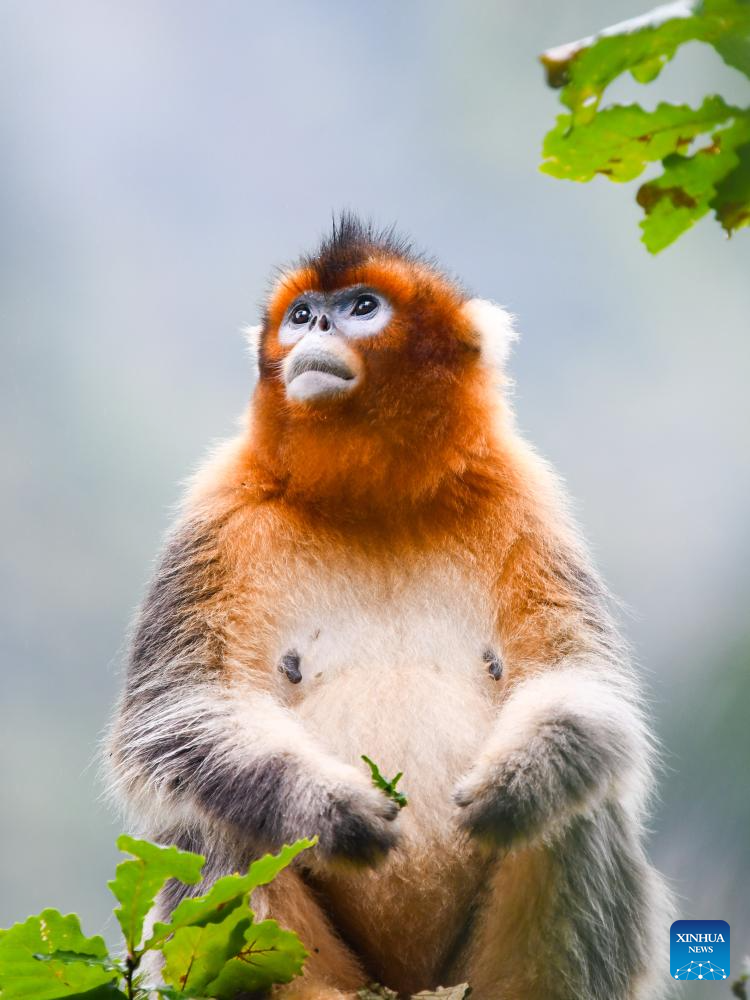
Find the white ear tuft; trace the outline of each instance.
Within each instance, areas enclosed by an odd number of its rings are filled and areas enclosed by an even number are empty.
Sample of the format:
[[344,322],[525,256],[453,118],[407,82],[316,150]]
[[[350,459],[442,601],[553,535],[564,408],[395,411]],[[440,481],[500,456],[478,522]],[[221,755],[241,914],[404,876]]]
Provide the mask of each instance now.
[[262,324],[258,324],[244,327],[242,331],[245,337],[249,353],[251,358],[253,374],[258,378],[259,372],[259,359],[260,337],[263,329]]
[[511,345],[519,336],[513,326],[512,316],[502,307],[488,300],[474,298],[465,303],[463,311],[479,337],[481,354],[488,367],[502,370],[508,357]]

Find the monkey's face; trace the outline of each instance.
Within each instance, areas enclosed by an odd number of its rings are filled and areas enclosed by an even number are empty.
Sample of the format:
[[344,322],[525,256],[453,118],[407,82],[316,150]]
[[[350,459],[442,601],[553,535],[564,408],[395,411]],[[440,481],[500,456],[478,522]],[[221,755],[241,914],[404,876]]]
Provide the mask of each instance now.
[[375,289],[359,285],[330,292],[310,291],[294,297],[285,312],[277,334],[280,345],[291,345],[291,351],[284,359],[281,370],[287,399],[312,404],[348,395],[356,389],[364,377],[364,366],[361,353],[356,350],[356,341],[377,337],[383,332],[393,317],[393,308],[385,295]]
[[460,310],[464,300],[458,290],[425,267],[394,260],[374,258],[336,274],[335,280],[321,283],[313,268],[304,268],[284,276],[270,302],[261,355],[261,379],[282,396],[288,417],[298,420],[314,419],[324,412],[330,421],[336,413],[350,421],[367,420],[374,428],[420,409],[446,408],[452,389],[459,385],[479,358],[476,339]]

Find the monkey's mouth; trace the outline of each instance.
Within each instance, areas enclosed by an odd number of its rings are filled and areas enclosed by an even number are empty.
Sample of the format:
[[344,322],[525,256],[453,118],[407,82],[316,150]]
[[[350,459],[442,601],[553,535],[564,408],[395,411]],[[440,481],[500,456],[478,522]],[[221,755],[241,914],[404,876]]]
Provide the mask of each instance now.
[[349,392],[357,382],[357,375],[342,358],[330,351],[321,349],[303,351],[289,355],[284,372],[284,378],[288,398],[297,401],[310,401],[339,395]]

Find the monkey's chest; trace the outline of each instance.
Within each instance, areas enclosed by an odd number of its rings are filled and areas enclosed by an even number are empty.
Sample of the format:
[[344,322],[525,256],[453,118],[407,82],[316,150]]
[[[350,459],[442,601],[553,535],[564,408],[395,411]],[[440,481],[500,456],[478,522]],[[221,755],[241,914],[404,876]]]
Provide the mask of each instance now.
[[369,756],[387,777],[403,772],[399,787],[409,799],[398,818],[399,846],[376,870],[318,872],[316,886],[324,893],[334,922],[355,942],[371,968],[400,974],[409,991],[430,984],[484,876],[485,862],[473,845],[459,835],[452,789],[476,760],[496,717],[504,681],[493,677],[485,654],[489,648],[499,652],[492,601],[452,565],[441,564],[396,581],[358,574],[318,576],[315,586],[297,592],[279,629],[276,657],[285,669],[274,674],[278,691],[320,744],[338,758],[368,772],[360,756]]
[[384,678],[391,673],[422,666],[435,672],[465,673],[467,677],[481,675],[483,661],[486,669],[487,651],[496,647],[496,619],[489,594],[466,571],[447,560],[434,559],[400,571],[392,568],[387,574],[356,565],[332,568],[301,566],[276,612],[274,660],[279,670],[282,693],[289,694],[286,684],[299,688],[294,694],[308,697],[316,689],[350,674],[375,673]]
[[433,816],[437,799],[449,809],[451,788],[474,758],[491,725],[504,683],[491,675],[488,651],[497,649],[496,623],[490,598],[452,564],[425,565],[407,577],[396,574],[385,578],[362,572],[320,573],[290,597],[278,624],[275,683],[278,693],[323,745],[340,758],[360,766],[362,753],[374,759],[386,774],[403,770],[406,792],[430,802]]

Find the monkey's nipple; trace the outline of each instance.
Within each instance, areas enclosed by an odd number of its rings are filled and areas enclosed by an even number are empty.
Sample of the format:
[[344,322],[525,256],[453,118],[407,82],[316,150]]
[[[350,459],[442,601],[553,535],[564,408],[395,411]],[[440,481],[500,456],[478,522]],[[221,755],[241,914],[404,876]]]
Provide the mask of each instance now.
[[296,684],[300,683],[302,679],[302,675],[300,667],[301,663],[301,658],[299,653],[295,649],[291,649],[283,655],[278,664],[278,670],[287,677],[291,684]]
[[503,672],[503,663],[500,657],[491,647],[487,647],[483,653],[482,659],[488,666],[488,671],[491,677],[497,681],[501,679]]

